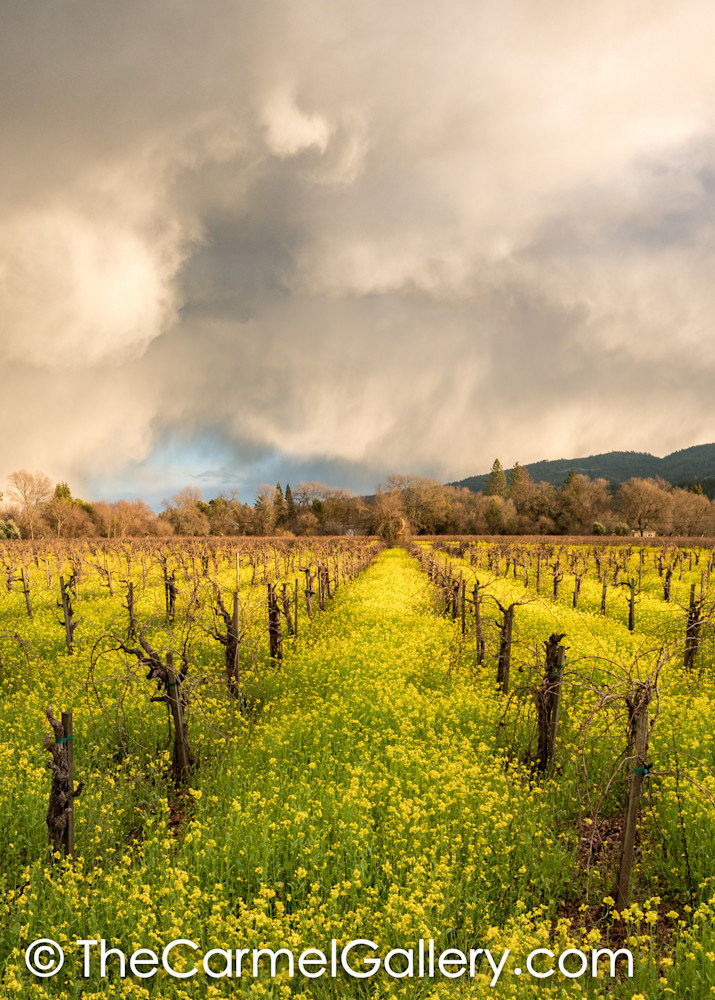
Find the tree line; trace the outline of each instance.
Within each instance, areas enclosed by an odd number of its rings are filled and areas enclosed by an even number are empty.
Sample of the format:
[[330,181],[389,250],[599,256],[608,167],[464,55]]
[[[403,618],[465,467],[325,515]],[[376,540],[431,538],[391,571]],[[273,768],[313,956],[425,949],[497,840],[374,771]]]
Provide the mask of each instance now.
[[715,536],[715,504],[696,486],[687,489],[675,487],[659,478],[634,478],[618,486],[571,471],[561,487],[533,480],[527,468],[517,465],[507,471],[495,460],[484,491],[476,493],[465,487],[443,485],[435,479],[406,475],[391,475],[371,497],[362,496],[315,481],[260,487],[252,503],[242,502],[236,493],[204,500],[199,489],[190,485],[164,502],[158,514],[141,499],[89,502],[74,496],[67,482],[53,483],[47,474],[22,470],[10,474],[5,495],[0,492],[0,538],[42,538],[168,536],[294,536],[378,534],[390,542],[403,535],[600,535]]

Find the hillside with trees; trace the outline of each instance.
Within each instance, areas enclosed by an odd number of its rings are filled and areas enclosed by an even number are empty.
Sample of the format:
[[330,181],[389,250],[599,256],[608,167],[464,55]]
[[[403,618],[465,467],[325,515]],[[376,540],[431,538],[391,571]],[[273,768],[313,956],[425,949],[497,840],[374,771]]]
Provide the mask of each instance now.
[[[630,451],[617,451],[578,458],[541,461],[530,464],[530,473],[535,480],[559,487],[563,485],[570,473],[584,475],[592,479],[602,478],[611,484],[619,485],[633,478],[645,479],[659,477],[674,486],[686,487],[699,485],[711,499],[715,498],[715,444],[706,444],[679,450],[661,458],[646,453]],[[465,487],[475,492],[484,492],[487,487],[489,472],[448,484],[459,487]]]

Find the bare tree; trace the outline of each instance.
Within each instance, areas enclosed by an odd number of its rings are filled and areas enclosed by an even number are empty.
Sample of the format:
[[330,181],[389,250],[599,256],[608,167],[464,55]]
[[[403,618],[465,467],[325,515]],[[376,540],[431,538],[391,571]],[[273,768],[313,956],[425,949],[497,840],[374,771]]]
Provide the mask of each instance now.
[[619,501],[621,509],[629,525],[634,528],[641,534],[647,529],[653,529],[662,534],[670,530],[672,499],[664,483],[652,479],[633,478],[621,486],[619,493]]
[[424,533],[430,534],[435,533],[446,519],[447,501],[444,490],[438,480],[410,475],[392,475],[388,478],[386,486],[379,487],[380,492],[397,491],[401,499],[403,511],[413,533],[417,534]]
[[201,508],[207,506],[202,502],[200,489],[192,486],[187,486],[179,493],[172,496],[171,500],[164,500],[161,505],[165,507],[165,515],[173,527],[176,533],[182,535],[208,535],[210,531],[210,521]]
[[31,473],[23,469],[11,474],[8,478],[10,486],[10,495],[20,507],[21,517],[33,541],[41,517],[43,505],[49,501],[53,494],[53,487],[50,478],[42,472]]
[[394,545],[399,534],[405,530],[407,522],[403,515],[404,510],[401,495],[395,488],[388,492],[377,491],[374,508],[375,524],[375,532],[389,545]]

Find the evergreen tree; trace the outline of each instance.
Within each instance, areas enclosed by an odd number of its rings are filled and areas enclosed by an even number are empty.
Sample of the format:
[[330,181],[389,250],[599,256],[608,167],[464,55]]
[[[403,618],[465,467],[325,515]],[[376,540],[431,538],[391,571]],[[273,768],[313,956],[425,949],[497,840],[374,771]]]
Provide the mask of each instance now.
[[486,491],[486,496],[500,496],[506,498],[508,491],[506,474],[498,458],[494,461],[488,480]]
[[518,461],[508,475],[509,487],[509,495],[513,502],[516,510],[518,514],[525,514],[529,513],[530,503],[534,495],[534,484],[529,473],[527,468],[520,466]]
[[297,514],[294,500],[293,499],[291,488],[289,483],[287,483],[285,494],[285,504],[287,521],[291,522],[295,520]]
[[277,526],[284,524],[286,520],[286,506],[284,497],[280,482],[276,483],[276,489],[273,500],[274,523]]
[[516,483],[520,482],[525,473],[527,476],[529,472],[516,461],[512,469],[507,472],[507,479],[509,488],[512,488]]
[[271,533],[273,525],[273,509],[269,504],[264,492],[259,492],[254,503],[255,521],[257,534],[265,536]]

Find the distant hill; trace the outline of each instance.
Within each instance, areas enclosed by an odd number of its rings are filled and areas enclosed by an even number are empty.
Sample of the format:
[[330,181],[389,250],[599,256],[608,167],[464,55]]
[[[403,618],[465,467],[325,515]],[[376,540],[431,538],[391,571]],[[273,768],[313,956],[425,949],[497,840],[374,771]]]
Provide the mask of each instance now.
[[[688,486],[699,483],[710,497],[715,496],[715,443],[684,448],[662,458],[643,452],[617,451],[580,458],[539,461],[525,465],[532,479],[537,482],[547,482],[555,486],[562,486],[571,471],[586,475],[590,478],[603,478],[614,484],[620,484],[633,477],[646,478],[659,476],[673,485]],[[483,492],[487,487],[488,473],[467,478],[449,485],[466,487],[474,492]]]

